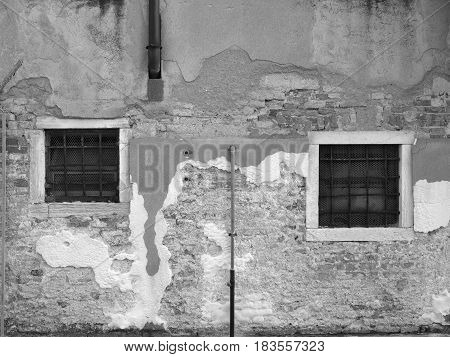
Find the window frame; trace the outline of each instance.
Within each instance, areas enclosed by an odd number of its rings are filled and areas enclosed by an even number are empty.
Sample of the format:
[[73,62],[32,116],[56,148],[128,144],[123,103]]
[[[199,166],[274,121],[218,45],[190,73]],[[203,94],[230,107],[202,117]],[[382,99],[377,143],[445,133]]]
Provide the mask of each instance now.
[[[80,119],[70,118],[64,119],[48,116],[44,116],[36,118],[36,130],[29,131],[30,147],[30,201],[33,205],[31,209],[31,214],[35,216],[56,217],[62,217],[77,214],[90,215],[88,214],[113,213],[126,213],[129,209],[129,204],[131,196],[130,183],[129,156],[129,144],[132,134],[127,118],[105,119]],[[119,202],[65,202],[53,203],[45,202],[45,181],[46,173],[45,150],[45,130],[51,129],[119,129]]]
[[[413,239],[413,213],[412,160],[412,146],[415,140],[414,133],[405,131],[398,132],[382,131],[364,131],[340,132],[309,132],[309,158],[308,175],[306,181],[306,239],[310,241],[378,241],[409,240]],[[400,158],[399,165],[399,212],[399,227],[380,227],[324,228],[319,228],[319,145],[343,145],[358,144],[394,144],[399,145],[399,154]]]

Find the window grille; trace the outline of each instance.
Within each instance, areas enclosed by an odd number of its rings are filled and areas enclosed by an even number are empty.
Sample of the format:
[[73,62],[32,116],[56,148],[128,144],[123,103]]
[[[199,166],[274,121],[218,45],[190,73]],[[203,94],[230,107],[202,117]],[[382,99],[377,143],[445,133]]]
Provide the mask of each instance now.
[[398,226],[399,216],[399,145],[320,145],[319,152],[319,227],[389,227]]
[[78,201],[87,202],[91,201],[100,202],[119,202],[119,129],[99,129],[80,130],[46,130],[46,202],[73,202]]

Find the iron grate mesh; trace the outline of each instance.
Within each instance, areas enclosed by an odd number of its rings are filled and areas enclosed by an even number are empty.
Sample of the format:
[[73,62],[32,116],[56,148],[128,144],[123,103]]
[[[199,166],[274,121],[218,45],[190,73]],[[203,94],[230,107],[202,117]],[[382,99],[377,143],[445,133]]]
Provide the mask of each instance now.
[[319,227],[390,227],[398,225],[399,209],[399,145],[320,145],[319,150]]
[[110,202],[119,202],[119,129],[112,129],[92,130],[46,130],[46,202],[73,202],[77,201]]

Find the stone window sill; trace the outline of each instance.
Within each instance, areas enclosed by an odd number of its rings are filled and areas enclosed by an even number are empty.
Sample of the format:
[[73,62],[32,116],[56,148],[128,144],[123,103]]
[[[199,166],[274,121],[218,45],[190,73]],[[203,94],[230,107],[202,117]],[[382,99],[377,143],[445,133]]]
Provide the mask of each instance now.
[[129,215],[130,207],[129,202],[121,203],[83,202],[76,202],[74,203],[43,203],[31,205],[30,214],[32,217],[44,219],[49,218],[61,218],[71,216],[109,216],[114,214],[121,215]]
[[378,241],[382,242],[397,241],[410,241],[414,239],[414,233],[412,228],[318,228],[316,229],[307,229],[306,240],[309,241],[332,242],[365,242]]

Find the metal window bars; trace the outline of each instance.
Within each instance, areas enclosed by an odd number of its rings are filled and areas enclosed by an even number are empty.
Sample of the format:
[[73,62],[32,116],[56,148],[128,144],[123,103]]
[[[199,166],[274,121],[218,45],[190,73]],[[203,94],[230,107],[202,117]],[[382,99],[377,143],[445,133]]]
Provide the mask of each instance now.
[[399,145],[320,145],[319,152],[319,227],[390,227],[398,225],[399,213]]
[[46,202],[70,202],[79,201],[86,202],[90,201],[101,202],[119,202],[119,129],[98,129],[78,130],[46,130]]

